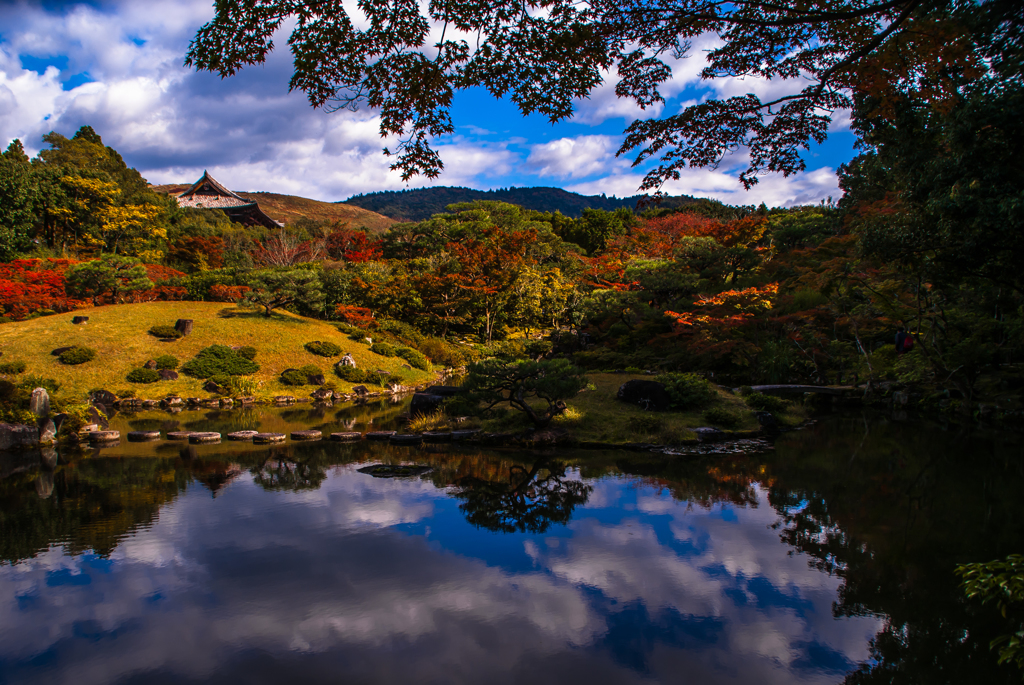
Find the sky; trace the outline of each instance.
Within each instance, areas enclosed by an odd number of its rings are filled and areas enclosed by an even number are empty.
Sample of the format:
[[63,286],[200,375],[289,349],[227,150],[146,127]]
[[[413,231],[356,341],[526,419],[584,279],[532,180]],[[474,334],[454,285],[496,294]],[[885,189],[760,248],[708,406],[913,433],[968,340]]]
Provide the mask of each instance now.
[[[457,94],[453,110],[454,134],[435,141],[446,168],[436,181],[417,177],[407,184],[389,166],[373,110],[327,112],[313,109],[301,92],[287,92],[292,66],[286,31],[275,37],[276,48],[265,65],[250,67],[229,79],[183,66],[185,52],[197,29],[214,16],[212,0],[96,0],[85,2],[0,0],[0,145],[19,137],[31,155],[41,149],[41,136],[51,130],[69,136],[87,123],[152,183],[192,183],[206,170],[232,190],[277,192],[336,202],[366,192],[442,185],[490,189],[514,186],[552,186],[586,194],[635,195],[647,166],[631,168],[632,158],[615,156],[626,126],[638,117],[671,115],[701,98],[754,92],[763,95],[792,91],[792,84],[745,79],[698,80],[707,43],[695,43],[691,56],[673,65],[673,77],[663,88],[666,104],[646,111],[615,97],[612,76],[579,104],[573,120],[553,125],[540,115],[524,117],[511,102],[497,100],[481,89]],[[745,165],[742,153],[728,158],[716,169],[684,169],[680,180],[666,185],[665,192],[715,198],[731,204],[799,205],[840,197],[834,170],[854,156],[854,136],[848,129],[848,119],[840,112],[827,141],[804,154],[808,170],[794,176],[768,175],[749,192],[737,180]]]

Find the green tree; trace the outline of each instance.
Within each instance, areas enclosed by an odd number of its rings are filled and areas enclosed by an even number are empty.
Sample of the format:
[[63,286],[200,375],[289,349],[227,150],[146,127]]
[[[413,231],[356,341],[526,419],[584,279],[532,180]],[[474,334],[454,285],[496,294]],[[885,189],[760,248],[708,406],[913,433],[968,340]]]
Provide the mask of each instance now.
[[469,365],[465,383],[466,399],[470,402],[482,403],[484,411],[505,403],[524,414],[538,427],[546,427],[554,417],[564,412],[566,406],[564,400],[574,397],[586,386],[587,380],[580,369],[574,367],[566,358],[542,361],[508,361],[496,359],[489,359]]
[[25,153],[20,140],[15,139],[0,156],[0,261],[10,261],[16,254],[32,249],[31,234],[35,217],[33,209],[36,191],[32,176],[29,159]]
[[97,306],[101,298],[106,297],[113,301],[129,292],[152,289],[154,285],[147,275],[146,269],[137,259],[115,255],[104,255],[102,258],[74,265],[65,273],[65,285],[67,293],[74,297],[90,297]]
[[297,306],[311,312],[322,313],[325,300],[319,275],[316,271],[299,268],[290,269],[272,269],[257,271],[250,274],[246,283],[251,289],[244,299],[248,304],[264,308],[264,316],[269,317],[275,309]]

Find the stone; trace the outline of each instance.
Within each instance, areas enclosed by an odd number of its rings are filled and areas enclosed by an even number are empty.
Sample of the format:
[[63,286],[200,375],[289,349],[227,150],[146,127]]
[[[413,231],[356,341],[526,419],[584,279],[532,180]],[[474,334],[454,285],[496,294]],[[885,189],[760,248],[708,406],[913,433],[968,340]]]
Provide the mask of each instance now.
[[223,392],[223,388],[218,384],[211,380],[207,380],[202,387],[202,389],[208,392],[215,393],[219,393]]
[[282,433],[259,433],[252,437],[254,444],[266,444],[284,442],[286,438],[286,435]]
[[312,385],[323,386],[326,382],[326,377],[322,374],[316,374],[307,376],[307,380],[308,384]]
[[183,337],[188,335],[192,332],[194,323],[193,320],[187,319],[178,319],[175,324],[175,329],[181,333]]
[[412,367],[408,364],[402,364],[401,368],[405,370],[412,370]]
[[169,396],[160,402],[161,406],[166,407],[182,407],[185,403],[183,399],[177,396]]
[[29,406],[29,410],[38,418],[43,418],[48,416],[50,412],[50,400],[47,392],[45,388],[35,388],[31,394]]
[[223,407],[232,407],[235,401],[231,398],[222,398],[220,401],[220,405]]
[[274,396],[273,400],[275,404],[291,404],[296,402],[296,398],[293,396]]
[[51,418],[54,423],[56,433],[59,434],[60,430],[67,419],[68,415],[64,413],[60,413],[52,416]]
[[40,465],[43,470],[48,471],[54,471],[58,464],[59,456],[55,448],[49,447],[43,447],[40,451]]
[[185,440],[187,441],[192,433],[191,431],[173,431],[165,433],[168,440]]
[[664,384],[656,381],[633,379],[621,385],[616,395],[618,400],[638,406],[649,411],[667,411],[671,404],[671,398]]
[[440,442],[447,442],[452,440],[452,432],[424,432],[422,435],[424,442],[431,442],[435,443]]
[[462,392],[462,389],[456,386],[433,385],[426,388],[423,392],[427,394],[445,397],[452,397]]
[[424,415],[432,414],[439,410],[445,398],[439,395],[435,395],[426,393],[414,393],[410,405],[410,415],[413,417]]
[[201,406],[208,408],[220,408],[221,404],[221,400],[214,398],[212,399],[206,399],[202,401]]
[[38,496],[42,499],[48,499],[52,494],[55,483],[54,472],[42,472],[37,476],[35,483],[35,489]]
[[367,432],[364,437],[368,440],[389,440],[392,436],[396,434],[396,431],[374,431],[370,432]]
[[315,390],[309,395],[314,399],[320,401],[329,400],[333,399],[334,393],[332,390],[323,388]]
[[759,411],[754,414],[762,428],[772,426],[777,427],[777,419],[771,412],[763,411]]
[[162,381],[171,381],[179,379],[179,374],[177,371],[170,369],[162,369],[158,371],[158,372]]
[[693,430],[697,434],[697,439],[702,443],[707,443],[718,442],[724,440],[726,436],[724,432],[714,427],[699,427]]
[[159,403],[155,400],[143,400],[142,404],[143,408],[151,409],[157,407]]
[[96,425],[101,428],[106,428],[109,424],[109,422],[106,408],[101,405],[89,407],[86,412],[88,423]]
[[5,450],[14,448],[31,446],[38,443],[39,432],[37,427],[25,425],[0,423],[0,450]]
[[318,430],[302,430],[300,431],[293,431],[291,434],[291,440],[301,441],[318,440],[322,439],[322,432]]
[[72,320],[72,324],[77,325],[84,324],[89,321],[89,316],[74,316]]
[[356,385],[358,386],[354,386],[352,390],[354,394],[359,395],[365,395],[369,394],[369,390],[365,386],[361,385]]
[[118,398],[112,392],[104,390],[100,390],[90,393],[89,398],[93,405],[102,405],[105,407],[113,407]]
[[258,431],[252,430],[244,430],[230,433],[225,436],[230,440],[241,441],[252,440],[258,433]]
[[88,434],[89,440],[92,442],[114,442],[120,440],[120,432],[111,430],[96,430],[98,431],[93,431]]
[[460,441],[472,439],[482,432],[480,429],[468,429],[464,430],[451,431],[451,439],[454,441]]
[[158,440],[162,437],[160,431],[132,431],[127,434],[127,438],[129,442],[140,442]]
[[188,438],[189,443],[191,444],[212,443],[219,442],[221,438],[221,434],[217,432],[191,432]]
[[145,363],[143,368],[151,370],[156,369],[157,365],[156,361],[151,359],[152,360],[149,360]]
[[201,398],[195,397],[191,397],[186,399],[187,404],[190,406],[199,406],[201,403]]
[[346,353],[336,365],[337,366],[344,366],[354,368],[358,367],[355,361],[352,357],[350,353]]
[[389,441],[391,444],[404,445],[418,444],[422,442],[423,438],[421,434],[395,434],[390,437]]
[[51,444],[56,442],[57,434],[57,428],[54,421],[52,419],[43,417],[39,419],[38,425],[39,441],[40,444]]
[[256,401],[254,397],[244,396],[246,397],[239,397],[235,400],[244,406],[252,405]]
[[331,440],[343,442],[347,442],[358,441],[362,439],[363,435],[358,432],[337,432],[330,435]]

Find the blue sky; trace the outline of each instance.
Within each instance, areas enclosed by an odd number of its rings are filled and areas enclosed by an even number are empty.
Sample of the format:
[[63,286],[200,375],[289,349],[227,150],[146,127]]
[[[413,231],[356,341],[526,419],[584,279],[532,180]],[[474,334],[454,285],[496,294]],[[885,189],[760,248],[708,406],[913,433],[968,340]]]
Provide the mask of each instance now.
[[[625,126],[637,117],[672,114],[701,97],[790,92],[793,84],[734,79],[700,82],[696,75],[704,64],[699,41],[690,57],[675,65],[673,77],[665,87],[666,105],[646,113],[616,96],[611,78],[580,103],[574,120],[552,125],[542,116],[523,117],[510,102],[496,100],[483,90],[459,93],[453,112],[456,133],[437,142],[447,169],[435,182],[415,178],[408,186],[387,165],[374,111],[328,113],[311,109],[301,93],[287,93],[291,65],[289,52],[279,46],[266,65],[248,69],[230,80],[191,71],[181,64],[190,38],[213,15],[212,0],[99,0],[89,3],[0,1],[0,144],[20,137],[31,152],[39,150],[42,135],[51,130],[70,136],[83,124],[91,125],[152,183],[191,182],[206,169],[232,189],[282,192],[335,201],[357,193],[431,185],[459,185],[484,189],[512,186],[554,186],[588,194],[635,195],[645,168],[631,169],[629,158],[615,158]],[[736,177],[743,166],[742,154],[725,160],[719,169],[686,169],[681,180],[665,191],[717,198],[735,204],[793,205],[839,196],[834,170],[853,156],[853,136],[838,116],[828,141],[806,153],[807,171],[792,177],[765,176],[753,190],[745,192]],[[287,33],[274,42],[286,47]]]

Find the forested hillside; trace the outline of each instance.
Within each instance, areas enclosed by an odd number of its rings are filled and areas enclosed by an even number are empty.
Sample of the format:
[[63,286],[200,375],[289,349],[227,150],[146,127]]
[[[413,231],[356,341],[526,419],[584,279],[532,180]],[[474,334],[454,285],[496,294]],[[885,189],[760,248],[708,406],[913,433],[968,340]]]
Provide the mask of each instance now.
[[[456,203],[476,201],[498,201],[518,205],[526,209],[544,212],[557,212],[570,217],[580,217],[584,209],[598,209],[610,212],[620,208],[636,210],[639,204],[647,196],[639,195],[623,198],[600,196],[587,196],[557,188],[548,187],[510,188],[484,191],[460,187],[434,187],[395,191],[382,191],[354,196],[343,203],[357,206],[402,221],[421,221],[444,211],[447,206]],[[656,207],[664,209],[677,208],[697,200],[689,196],[665,197]]]

